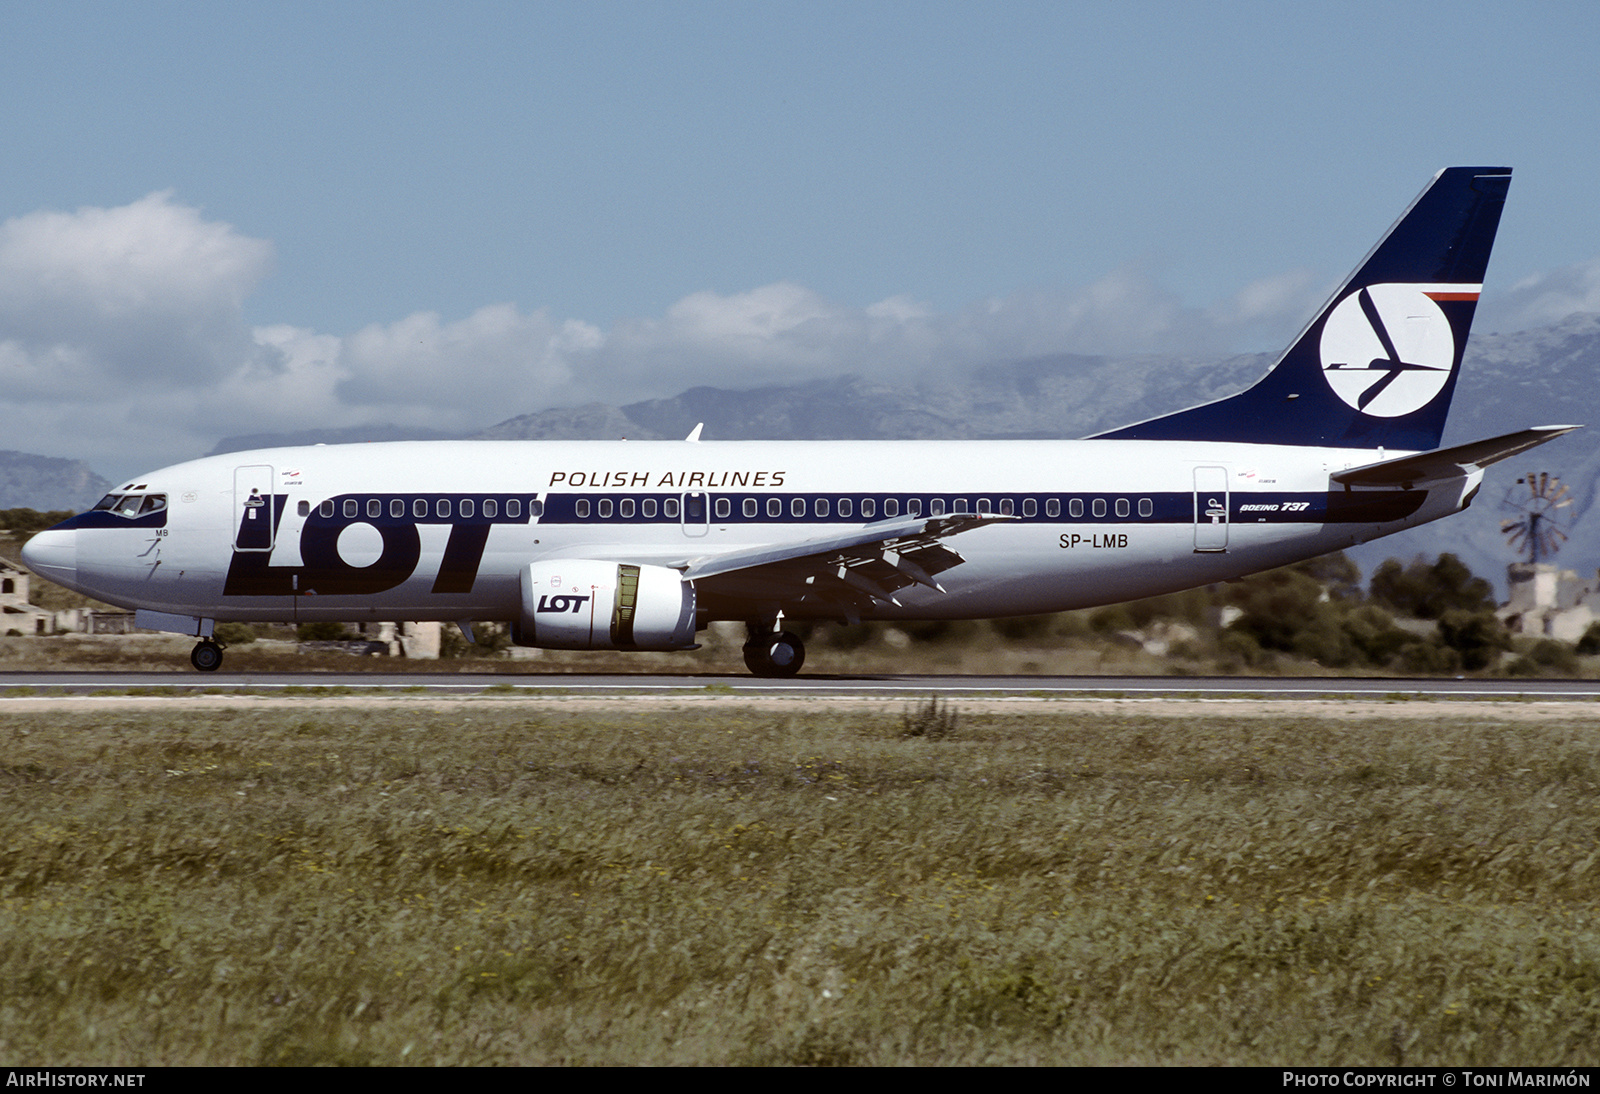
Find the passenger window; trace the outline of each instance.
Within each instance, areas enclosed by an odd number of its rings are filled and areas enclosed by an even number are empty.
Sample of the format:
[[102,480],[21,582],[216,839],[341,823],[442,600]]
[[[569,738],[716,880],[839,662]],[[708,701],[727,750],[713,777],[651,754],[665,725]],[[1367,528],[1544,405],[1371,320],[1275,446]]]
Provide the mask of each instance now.
[[937,517],[943,516],[945,512],[945,504],[942,498],[935,498],[930,500],[930,506],[929,510],[930,516]]
[[520,499],[513,498],[506,501],[506,516],[509,518],[519,518],[521,514],[521,504]]
[[427,517],[429,509],[427,500],[419,498],[414,501],[412,508],[413,516],[419,519]]
[[1014,515],[1014,503],[1012,499],[1007,498],[1000,500],[999,511],[1001,515]]
[[1115,504],[1115,509],[1116,515],[1120,518],[1124,518],[1130,516],[1130,505],[1128,499],[1124,498],[1117,498]]
[[642,515],[646,518],[654,518],[657,513],[657,501],[652,498],[645,498],[642,503]]
[[748,497],[743,500],[742,507],[743,516],[747,518],[754,518],[758,516],[758,503],[756,499],[752,497]]
[[402,499],[396,498],[391,500],[390,507],[390,514],[391,518],[403,518],[405,514],[405,503]]
[[1078,498],[1072,498],[1069,503],[1069,513],[1072,518],[1081,518],[1084,514],[1084,507],[1082,499]]
[[967,499],[959,498],[952,503],[952,513],[966,513],[970,511],[968,506]]
[[544,513],[544,504],[542,500],[538,499],[531,499],[528,508],[530,518],[538,519],[542,517]]
[[475,510],[475,502],[471,499],[463,499],[460,504],[460,515],[465,518],[470,518],[474,516]]
[[368,500],[366,510],[368,518],[377,518],[382,516],[382,503],[380,499],[374,498]]
[[718,519],[727,519],[731,514],[731,501],[726,497],[717,497],[715,504],[715,511]]
[[792,499],[790,507],[791,516],[798,519],[806,516],[806,504],[803,498],[797,498]]
[[1026,518],[1031,518],[1037,516],[1037,504],[1036,499],[1030,497],[1023,500],[1023,511],[1022,515]]
[[447,518],[451,517],[452,507],[450,499],[446,498],[441,498],[436,502],[435,509],[436,516],[440,518]]
[[830,506],[828,499],[819,497],[815,500],[814,507],[815,515],[819,518],[825,518],[829,516]]
[[662,501],[663,516],[669,519],[676,519],[679,514],[679,503],[677,498],[670,497]]
[[590,514],[590,503],[588,499],[578,499],[575,505],[575,512],[577,517],[582,518],[587,518]]
[[343,503],[343,516],[347,518],[356,518],[359,514],[359,507],[358,502],[354,499],[346,499]]
[[840,498],[838,502],[838,515],[842,518],[849,518],[852,514],[852,502],[850,498]]
[[874,518],[876,510],[874,499],[869,498],[865,498],[861,500],[860,510],[862,519],[867,520]]
[[613,506],[611,498],[601,498],[598,503],[598,516],[601,518],[610,518],[613,514]]
[[1151,499],[1147,498],[1142,498],[1139,502],[1139,515],[1142,517],[1149,517],[1153,515],[1153,503]]
[[1099,518],[1106,516],[1107,510],[1106,502],[1104,498],[1096,498],[1092,500],[1092,513],[1094,517]]
[[1051,498],[1046,500],[1046,516],[1050,518],[1056,518],[1060,516],[1061,509],[1060,500],[1057,498]]
[[310,511],[310,505],[309,501],[303,499],[298,502],[297,511],[298,516],[303,518],[308,516]]
[[884,517],[893,517],[898,515],[899,506],[897,498],[887,498],[884,502]]
[[485,518],[494,519],[498,514],[498,505],[496,499],[485,499],[482,506],[482,511]]
[[334,516],[335,508],[334,503],[332,499],[326,499],[319,505],[319,515],[324,518],[330,518]]
[[767,504],[767,516],[773,518],[782,516],[782,504],[781,499],[774,497],[769,497]]
[[913,517],[920,515],[921,509],[921,499],[917,498],[910,498],[907,503],[907,515]]
[[[635,514],[635,508],[636,504],[634,498],[624,498],[619,501],[619,514],[623,519],[632,518]],[[493,503],[486,503],[486,505]]]

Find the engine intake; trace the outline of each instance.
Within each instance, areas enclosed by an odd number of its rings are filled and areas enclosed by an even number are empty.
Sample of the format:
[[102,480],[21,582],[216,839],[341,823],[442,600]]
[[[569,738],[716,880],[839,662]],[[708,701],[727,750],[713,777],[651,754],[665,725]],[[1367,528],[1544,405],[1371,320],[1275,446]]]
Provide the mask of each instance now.
[[521,617],[512,624],[512,639],[517,645],[557,649],[674,650],[694,647],[696,598],[693,584],[671,568],[580,559],[557,559],[534,562],[520,572]]

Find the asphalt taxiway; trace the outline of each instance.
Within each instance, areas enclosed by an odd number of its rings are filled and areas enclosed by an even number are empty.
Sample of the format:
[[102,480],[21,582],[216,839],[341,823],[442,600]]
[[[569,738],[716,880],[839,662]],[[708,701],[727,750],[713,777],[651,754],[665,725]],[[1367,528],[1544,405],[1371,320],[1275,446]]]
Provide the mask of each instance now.
[[761,679],[740,675],[426,673],[190,673],[107,671],[0,672],[0,699],[40,696],[257,694],[276,695],[392,694],[435,697],[592,695],[601,696],[741,695],[750,697],[965,698],[1126,698],[1161,699],[1234,698],[1327,700],[1400,698],[1577,701],[1600,699],[1600,680],[1476,679],[1039,676],[867,675],[806,675],[785,679]]

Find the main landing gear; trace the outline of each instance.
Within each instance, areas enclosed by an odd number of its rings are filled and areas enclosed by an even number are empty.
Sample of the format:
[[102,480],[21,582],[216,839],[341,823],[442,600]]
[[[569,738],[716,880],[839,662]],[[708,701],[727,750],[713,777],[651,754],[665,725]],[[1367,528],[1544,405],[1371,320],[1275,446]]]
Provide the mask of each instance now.
[[772,632],[758,625],[751,625],[749,637],[743,648],[744,660],[750,672],[759,677],[786,677],[795,675],[803,665],[805,658],[804,645],[799,637],[789,632]]
[[195,646],[191,653],[191,662],[194,668],[203,672],[209,672],[217,670],[221,666],[223,659],[223,647],[211,639],[204,639]]

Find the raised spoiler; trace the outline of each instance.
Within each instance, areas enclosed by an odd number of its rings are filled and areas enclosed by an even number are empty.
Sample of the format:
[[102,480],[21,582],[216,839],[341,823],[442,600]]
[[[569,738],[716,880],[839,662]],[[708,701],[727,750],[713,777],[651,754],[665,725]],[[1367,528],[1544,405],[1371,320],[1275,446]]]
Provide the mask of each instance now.
[[1494,438],[1380,462],[1333,473],[1331,479],[1346,486],[1391,487],[1397,485],[1407,490],[1418,484],[1460,478],[1584,427],[1577,425],[1551,425],[1528,429]]

